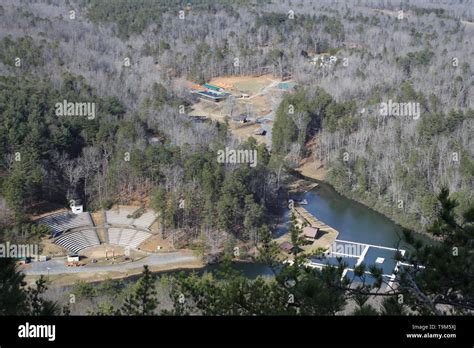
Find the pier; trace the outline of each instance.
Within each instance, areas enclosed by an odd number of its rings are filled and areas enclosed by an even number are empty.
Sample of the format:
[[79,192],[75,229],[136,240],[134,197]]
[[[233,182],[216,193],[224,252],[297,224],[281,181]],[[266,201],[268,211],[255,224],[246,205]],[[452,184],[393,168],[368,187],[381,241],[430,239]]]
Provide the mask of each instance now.
[[305,221],[309,226],[319,229],[319,231],[325,233],[318,238],[317,238],[313,244],[311,249],[318,248],[323,248],[327,249],[334,243],[340,233],[337,230],[318,219],[301,206],[295,206],[293,210],[296,214],[296,216],[302,225]]

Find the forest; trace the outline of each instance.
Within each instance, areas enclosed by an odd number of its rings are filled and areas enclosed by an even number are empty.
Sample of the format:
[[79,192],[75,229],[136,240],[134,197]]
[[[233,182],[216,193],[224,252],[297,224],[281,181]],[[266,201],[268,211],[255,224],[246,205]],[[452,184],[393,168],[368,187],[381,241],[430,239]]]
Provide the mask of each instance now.
[[[274,267],[276,246],[269,235],[285,193],[284,182],[304,159],[312,159],[324,166],[327,182],[341,193],[389,217],[409,230],[430,234],[443,242],[423,247],[407,230],[405,237],[416,251],[404,261],[433,267],[429,273],[406,269],[400,279],[400,293],[408,299],[403,305],[388,297],[377,310],[366,303],[374,287],[368,284],[351,292],[351,282],[341,276],[344,265],[319,272],[302,267],[304,255],[295,254],[296,264],[284,267],[270,283],[260,278],[254,282],[224,266],[221,280],[197,276],[156,279],[146,267],[139,281],[130,287],[120,281],[103,283],[105,290],[80,283],[74,292],[81,293],[89,314],[104,315],[174,314],[235,315],[283,314],[334,315],[341,312],[348,301],[358,304],[352,314],[441,314],[440,306],[449,306],[452,314],[472,313],[472,255],[474,187],[474,17],[472,1],[407,1],[363,0],[345,1],[193,0],[116,0],[2,0],[0,12],[0,240],[36,241],[50,232],[31,223],[31,217],[53,207],[66,206],[71,199],[82,199],[88,211],[139,202],[157,210],[165,234],[184,230],[193,239],[203,238],[206,250],[213,252],[225,245],[227,253],[236,240],[248,243],[260,251],[260,261]],[[260,76],[266,74],[296,81],[295,90],[284,94],[274,111],[272,144],[268,147],[252,138],[243,141],[232,134],[228,122],[192,122],[186,115],[197,98],[186,88],[188,80],[201,85],[218,76]],[[0,259],[0,313],[9,315],[20,308],[22,314],[68,314],[71,308],[62,308],[63,303],[44,299],[45,281],[41,278],[34,287],[26,288],[22,277],[8,260]],[[217,151],[226,147],[258,151],[256,167],[216,162]],[[93,118],[57,116],[54,105],[63,101],[94,104],[97,116]],[[380,114],[380,104],[387,103],[417,103],[420,107],[420,118]],[[448,250],[459,247],[464,263],[452,258]],[[298,246],[300,230],[292,225],[292,243]],[[13,291],[3,293],[2,285],[11,282]],[[356,270],[357,277],[364,277],[367,265]],[[288,305],[288,295],[296,295],[297,303]],[[159,300],[155,286],[166,290]],[[183,209],[178,208],[180,200],[186,201]],[[444,277],[447,266],[453,272]]]
[[[285,158],[287,167],[294,167],[302,158],[313,157],[323,162],[328,170],[328,179],[341,193],[357,199],[408,227],[424,229],[433,218],[432,209],[437,191],[444,185],[457,196],[462,210],[472,202],[473,143],[472,50],[472,8],[462,2],[451,6],[421,1],[415,5],[407,2],[357,1],[347,3],[334,1],[308,2],[218,1],[174,2],[145,0],[104,2],[91,0],[72,2],[67,6],[61,1],[28,1],[19,8],[15,2],[4,2],[1,7],[2,27],[0,70],[9,80],[2,96],[3,127],[9,127],[13,138],[2,140],[3,172],[9,174],[15,146],[24,140],[26,117],[14,120],[21,123],[12,131],[8,120],[14,115],[5,112],[18,102],[11,89],[12,78],[37,79],[53,86],[47,92],[69,93],[71,100],[95,100],[103,113],[101,120],[82,124],[54,126],[43,123],[28,137],[40,137],[47,127],[54,145],[46,156],[65,156],[69,161],[66,169],[47,165],[39,151],[49,146],[30,143],[36,150],[23,153],[30,167],[24,187],[14,188],[28,192],[15,194],[8,182],[19,180],[17,175],[3,175],[3,197],[17,197],[7,205],[13,210],[27,207],[39,190],[56,197],[56,189],[44,190],[55,180],[69,180],[86,200],[97,197],[91,206],[99,206],[123,194],[130,196],[135,187],[151,190],[160,176],[152,162],[137,168],[146,178],[136,177],[128,170],[119,169],[126,163],[114,161],[126,152],[131,154],[131,163],[143,153],[146,136],[160,131],[173,146],[181,147],[186,144],[197,153],[200,145],[212,143],[211,139],[222,139],[225,130],[207,125],[190,125],[178,114],[179,105],[189,106],[193,99],[180,82],[181,78],[202,82],[214,76],[271,73],[278,76],[293,76],[304,89],[285,98],[279,107],[275,124],[274,153]],[[383,119],[372,112],[377,104],[389,99],[402,102],[415,101],[421,104],[422,116],[418,121],[392,117]],[[308,64],[308,53],[317,54],[327,52],[337,58],[336,64],[321,67]],[[161,179],[170,180],[163,171],[177,171],[169,161],[161,170]],[[96,168],[77,168],[77,162],[90,163],[93,157]],[[167,191],[174,191],[181,181],[172,183],[163,183]],[[315,137],[319,142],[315,149],[304,145]],[[35,117],[40,119],[49,111],[43,107]],[[297,111],[293,114],[284,113],[290,103]],[[110,168],[121,174],[122,178],[107,174]],[[46,172],[38,183],[40,166]],[[75,170],[84,172],[82,178],[70,172]],[[22,57],[20,67],[16,66],[16,57]],[[64,198],[73,193],[61,192]],[[127,58],[131,66],[123,64]],[[175,173],[178,178],[186,174]]]
[[[24,228],[21,224],[28,214],[43,202],[65,204],[74,197],[87,198],[89,210],[107,207],[114,203],[151,196],[151,205],[160,213],[166,228],[187,228],[198,237],[202,229],[209,231],[219,228],[225,231],[231,231],[236,237],[248,240],[266,220],[265,209],[273,205],[276,192],[275,176],[267,166],[269,159],[268,150],[252,141],[240,145],[245,148],[256,149],[258,154],[258,166],[254,168],[228,167],[215,161],[215,150],[219,145],[231,141],[224,126],[217,124],[204,127],[203,132],[209,133],[195,144],[172,142],[166,134],[159,134],[161,129],[170,129],[163,126],[163,121],[150,115],[157,108],[173,109],[169,103],[180,102],[171,96],[167,99],[152,98],[153,102],[145,101],[140,113],[127,120],[123,119],[127,109],[114,97],[99,98],[81,78],[65,76],[60,90],[56,90],[48,80],[34,82],[26,79],[19,84],[11,77],[2,78],[2,86],[6,88],[1,101],[3,113],[1,139],[3,152],[12,154],[7,159],[6,175],[2,179],[3,195],[12,216],[21,225],[11,229],[11,233],[21,234],[21,229],[32,228],[27,222]],[[68,100],[87,100],[97,103],[101,121],[85,118],[58,118],[51,110],[59,96]],[[181,122],[180,127],[190,127],[190,132],[197,133],[195,125],[176,112],[175,122]],[[158,134],[162,142],[148,146],[147,133]],[[177,202],[182,197],[188,202],[183,211],[178,211]],[[160,86],[154,85],[153,90],[160,91]]]

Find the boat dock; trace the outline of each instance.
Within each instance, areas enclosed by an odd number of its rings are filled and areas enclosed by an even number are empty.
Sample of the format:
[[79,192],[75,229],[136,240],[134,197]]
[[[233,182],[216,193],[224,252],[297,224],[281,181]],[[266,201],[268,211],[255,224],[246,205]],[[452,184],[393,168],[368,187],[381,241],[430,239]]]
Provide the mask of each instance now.
[[318,219],[301,206],[295,206],[294,211],[301,222],[301,223],[306,222],[310,226],[318,229],[324,233],[321,237],[317,238],[314,243],[315,247],[327,249],[334,243],[340,233],[337,230]]

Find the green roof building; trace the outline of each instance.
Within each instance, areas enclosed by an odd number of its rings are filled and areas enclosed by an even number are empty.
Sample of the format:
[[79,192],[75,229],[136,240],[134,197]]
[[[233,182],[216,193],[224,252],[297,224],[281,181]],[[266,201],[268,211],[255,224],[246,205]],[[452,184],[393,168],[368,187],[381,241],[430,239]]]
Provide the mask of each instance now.
[[212,85],[205,83],[207,84],[203,84],[202,86],[215,91],[220,91],[221,89],[222,88]]

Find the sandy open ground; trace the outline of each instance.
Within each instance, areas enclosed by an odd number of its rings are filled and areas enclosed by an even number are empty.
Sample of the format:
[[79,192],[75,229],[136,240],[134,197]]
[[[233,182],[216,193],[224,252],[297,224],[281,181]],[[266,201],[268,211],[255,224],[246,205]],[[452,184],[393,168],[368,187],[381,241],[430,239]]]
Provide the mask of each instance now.
[[327,172],[326,168],[323,166],[322,162],[313,158],[306,158],[301,161],[299,166],[296,170],[304,176],[308,178],[322,181],[325,179]]

